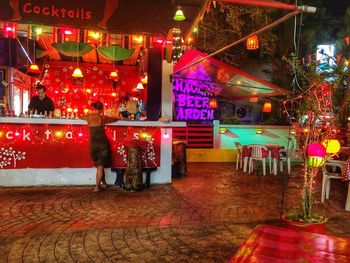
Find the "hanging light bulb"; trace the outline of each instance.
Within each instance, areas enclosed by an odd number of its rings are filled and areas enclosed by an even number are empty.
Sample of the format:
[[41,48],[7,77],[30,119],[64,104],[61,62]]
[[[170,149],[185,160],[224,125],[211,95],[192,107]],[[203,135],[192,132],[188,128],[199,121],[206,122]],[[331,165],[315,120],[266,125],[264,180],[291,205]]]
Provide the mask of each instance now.
[[82,72],[81,72],[80,68],[76,67],[78,68],[75,68],[74,73],[73,71],[72,77],[78,78],[82,78],[83,76]]
[[40,71],[38,65],[33,63],[34,64],[31,64],[27,71],[31,73],[38,74],[40,74]]
[[184,16],[183,10],[182,12],[180,5],[179,7],[178,5],[177,10],[174,17],[172,18],[176,21],[183,21],[187,18]]

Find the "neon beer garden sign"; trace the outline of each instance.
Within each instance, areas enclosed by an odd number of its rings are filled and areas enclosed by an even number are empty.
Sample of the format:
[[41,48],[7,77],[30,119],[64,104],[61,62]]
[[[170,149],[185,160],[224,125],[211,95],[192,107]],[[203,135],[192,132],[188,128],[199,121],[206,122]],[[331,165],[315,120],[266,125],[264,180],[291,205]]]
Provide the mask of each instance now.
[[183,81],[179,79],[175,79],[173,82],[173,91],[175,102],[175,107],[176,117],[175,115],[176,120],[196,120],[209,121],[213,120],[214,114],[214,110],[210,108],[209,102],[212,94],[209,92],[204,91],[199,87]]

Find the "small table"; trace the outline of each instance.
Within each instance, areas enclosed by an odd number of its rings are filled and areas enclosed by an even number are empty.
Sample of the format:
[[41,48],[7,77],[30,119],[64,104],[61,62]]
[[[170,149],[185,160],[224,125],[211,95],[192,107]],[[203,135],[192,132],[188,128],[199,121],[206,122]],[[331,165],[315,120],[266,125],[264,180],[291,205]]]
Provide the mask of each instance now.
[[270,225],[258,225],[251,233],[245,242],[241,246],[229,262],[267,262],[271,263],[288,262],[325,262],[329,263],[336,262],[350,262],[350,239],[336,237],[306,232],[297,231]]

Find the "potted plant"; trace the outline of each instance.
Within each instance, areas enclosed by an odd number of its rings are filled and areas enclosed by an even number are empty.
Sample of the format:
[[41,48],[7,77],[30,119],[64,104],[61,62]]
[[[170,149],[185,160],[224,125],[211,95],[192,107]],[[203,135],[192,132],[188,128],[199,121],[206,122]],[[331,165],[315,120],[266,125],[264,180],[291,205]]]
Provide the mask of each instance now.
[[324,164],[326,159],[331,157],[332,152],[327,145],[329,141],[337,136],[337,120],[335,112],[333,109],[333,100],[332,95],[335,88],[334,81],[326,81],[325,76],[317,73],[315,69],[315,64],[311,64],[301,67],[294,58],[285,60],[292,65],[298,79],[298,90],[294,92],[298,94],[294,98],[285,100],[283,103],[285,113],[287,114],[288,120],[292,122],[292,128],[291,133],[294,137],[299,149],[299,154],[304,164],[303,169],[302,188],[300,198],[300,204],[297,209],[284,213],[282,217],[287,227],[296,228],[306,231],[321,233],[325,233],[326,227],[327,217],[323,214],[315,212],[315,188],[316,176],[320,175],[320,169]]

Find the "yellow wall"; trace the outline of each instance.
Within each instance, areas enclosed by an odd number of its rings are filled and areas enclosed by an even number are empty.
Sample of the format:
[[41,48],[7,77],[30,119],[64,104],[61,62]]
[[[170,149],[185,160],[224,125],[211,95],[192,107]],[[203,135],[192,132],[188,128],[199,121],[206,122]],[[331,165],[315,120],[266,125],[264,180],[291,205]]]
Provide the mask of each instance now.
[[187,161],[190,162],[235,162],[236,160],[236,150],[234,149],[187,149]]

